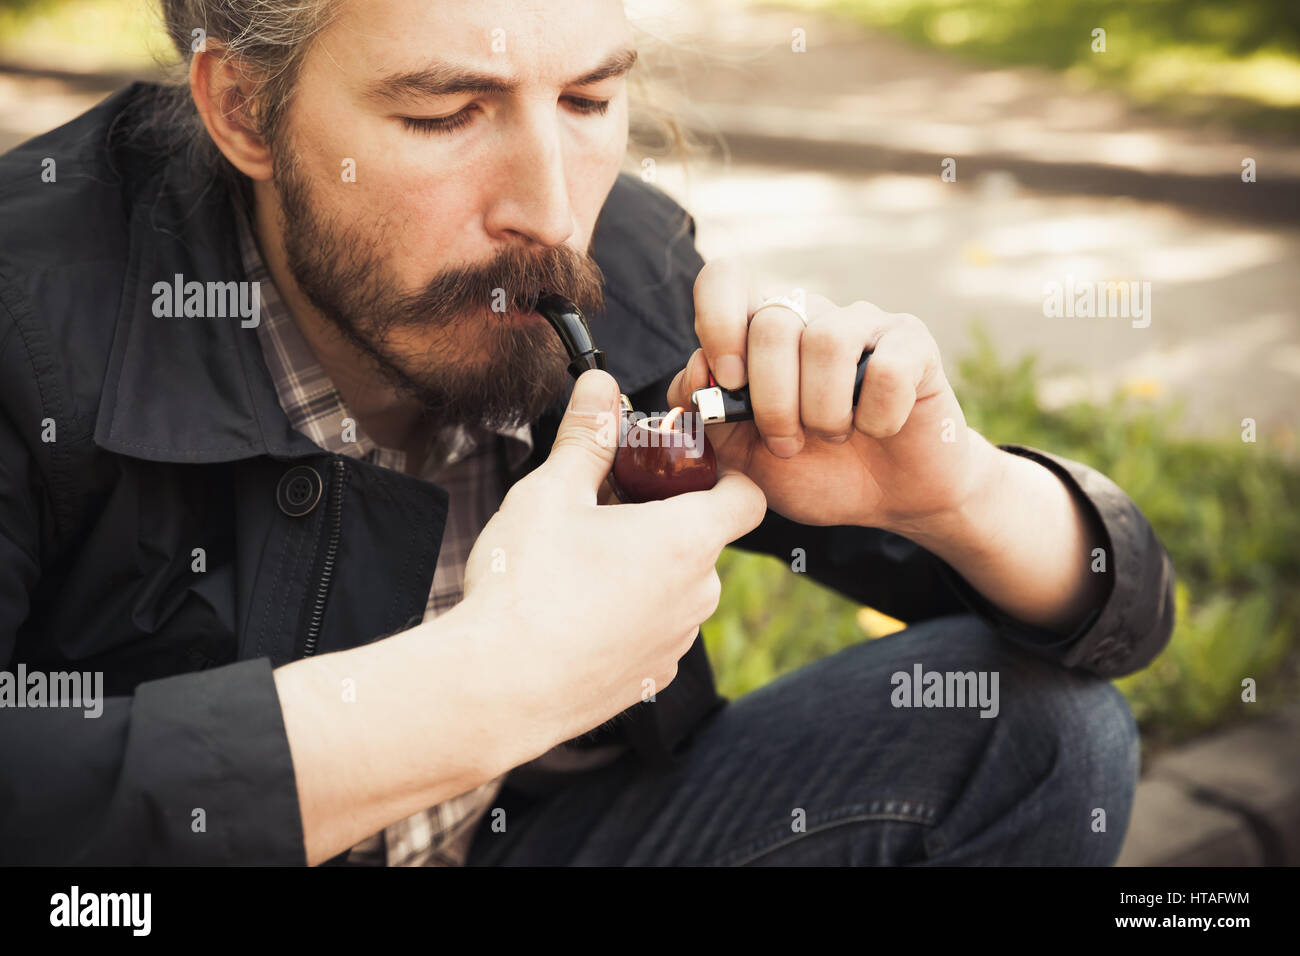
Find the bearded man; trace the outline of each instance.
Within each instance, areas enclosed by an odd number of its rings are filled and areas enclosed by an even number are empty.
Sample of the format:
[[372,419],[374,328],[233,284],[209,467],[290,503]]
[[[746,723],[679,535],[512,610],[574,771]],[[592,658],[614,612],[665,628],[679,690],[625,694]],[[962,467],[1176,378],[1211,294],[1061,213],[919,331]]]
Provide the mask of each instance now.
[[[809,294],[803,309],[733,263],[700,261],[691,218],[663,193],[624,173],[634,38],[618,0],[509,2],[162,0],[166,26],[190,69],[183,85],[136,84],[0,160],[0,663],[29,672],[102,672],[106,697],[97,719],[61,706],[0,711],[0,858],[24,863],[681,864],[1113,863],[1124,837],[1139,767],[1135,720],[1109,679],[1144,667],[1165,646],[1173,626],[1171,563],[1146,520],[1121,489],[1086,465],[1019,445],[995,446],[967,426],[933,338],[919,318]],[[716,693],[700,630],[720,601],[716,559],[727,544],[802,562],[808,577],[910,625],[892,637],[850,646],[731,703]],[[625,391],[639,411],[686,406],[712,372],[723,387],[749,386],[754,420],[709,427],[723,473],[714,488],[636,505],[602,495],[615,451],[603,428]],[[558,336],[533,309],[539,290],[568,297],[586,312],[609,365],[570,382]],[[928,686],[898,705],[896,674],[970,675],[999,699],[931,707]],[[855,406],[854,373],[864,349],[873,354]]]

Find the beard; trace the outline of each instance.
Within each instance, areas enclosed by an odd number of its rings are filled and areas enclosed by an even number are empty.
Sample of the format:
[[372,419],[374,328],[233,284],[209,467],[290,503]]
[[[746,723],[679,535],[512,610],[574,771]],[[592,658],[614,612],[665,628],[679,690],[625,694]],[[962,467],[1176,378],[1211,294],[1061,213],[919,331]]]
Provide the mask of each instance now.
[[469,425],[498,429],[531,423],[566,393],[568,356],[556,331],[545,321],[518,322],[516,317],[531,312],[541,291],[553,292],[570,299],[588,316],[603,308],[603,278],[595,261],[565,245],[530,250],[512,245],[486,264],[445,268],[414,291],[403,291],[387,266],[380,229],[369,231],[322,212],[290,146],[271,150],[288,266],[300,288],[322,315],[371,363],[376,373],[400,394],[419,403],[425,420],[441,426]]

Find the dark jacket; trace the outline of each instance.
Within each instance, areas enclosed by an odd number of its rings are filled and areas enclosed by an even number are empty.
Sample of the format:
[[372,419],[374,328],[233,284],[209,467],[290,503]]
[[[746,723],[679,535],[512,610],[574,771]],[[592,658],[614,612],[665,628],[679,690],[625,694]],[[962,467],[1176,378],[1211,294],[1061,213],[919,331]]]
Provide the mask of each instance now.
[[[179,274],[200,282],[243,279],[229,195],[217,181],[196,181],[184,159],[135,126],[156,88],[137,83],[72,122],[0,157],[0,670],[103,671],[107,701],[98,720],[71,709],[0,709],[0,861],[55,863],[304,863],[305,857],[294,775],[271,670],[313,649],[320,654],[366,643],[419,621],[431,583],[449,505],[445,489],[406,475],[325,452],[291,428],[279,404],[254,331],[232,319],[155,318],[152,286]],[[1021,626],[993,608],[941,561],[903,538],[868,528],[799,526],[773,513],[738,545],[790,560],[793,547],[804,548],[809,577],[908,623],[973,608],[1012,640],[1065,665],[1111,677],[1141,668],[1165,646],[1173,624],[1171,564],[1142,514],[1111,481],[1083,465],[1009,445],[1052,470],[1101,518],[1108,536],[1110,596],[1074,634],[1055,634]],[[692,222],[663,193],[626,176],[615,185],[600,218],[592,252],[607,277],[607,309],[591,321],[612,372],[639,409],[664,409],[668,384],[694,349],[692,283],[700,266]],[[653,706],[637,705],[587,743],[626,740],[647,761],[662,766],[679,743],[720,705],[702,642],[699,638]],[[292,470],[321,485],[320,503],[303,512],[286,492]],[[536,422],[533,468],[549,454],[563,405]],[[55,159],[56,182],[41,181],[45,158]],[[192,570],[200,547],[207,569]]]

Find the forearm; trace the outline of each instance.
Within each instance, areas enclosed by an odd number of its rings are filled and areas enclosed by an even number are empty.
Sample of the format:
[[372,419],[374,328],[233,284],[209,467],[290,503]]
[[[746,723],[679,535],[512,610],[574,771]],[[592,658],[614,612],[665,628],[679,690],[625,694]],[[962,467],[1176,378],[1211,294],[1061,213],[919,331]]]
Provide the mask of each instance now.
[[1060,479],[1036,462],[998,449],[972,430],[970,439],[986,449],[987,477],[965,506],[952,513],[938,515],[900,532],[945,560],[979,592],[1010,615],[1029,624],[1066,633],[1075,627],[1089,608],[1102,603],[1106,576],[1093,572],[1093,550],[1103,546],[1104,533],[1078,505]]
[[545,749],[545,734],[530,742],[518,731],[526,719],[513,713],[510,698],[493,692],[505,661],[487,659],[490,647],[471,608],[463,603],[432,621],[367,646],[294,662],[274,671],[295,771],[308,864],[313,866],[339,853],[392,822],[480,786]]

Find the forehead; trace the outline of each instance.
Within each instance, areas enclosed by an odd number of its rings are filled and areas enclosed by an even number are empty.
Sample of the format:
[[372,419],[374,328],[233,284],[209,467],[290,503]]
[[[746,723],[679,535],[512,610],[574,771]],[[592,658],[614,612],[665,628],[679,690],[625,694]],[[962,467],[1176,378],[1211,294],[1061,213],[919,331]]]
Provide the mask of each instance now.
[[510,78],[523,86],[560,84],[594,67],[608,54],[633,40],[620,0],[388,0],[344,0],[335,20],[318,39],[317,49],[331,70],[340,71],[348,81],[363,84],[400,71],[421,69],[433,64],[447,64]]

